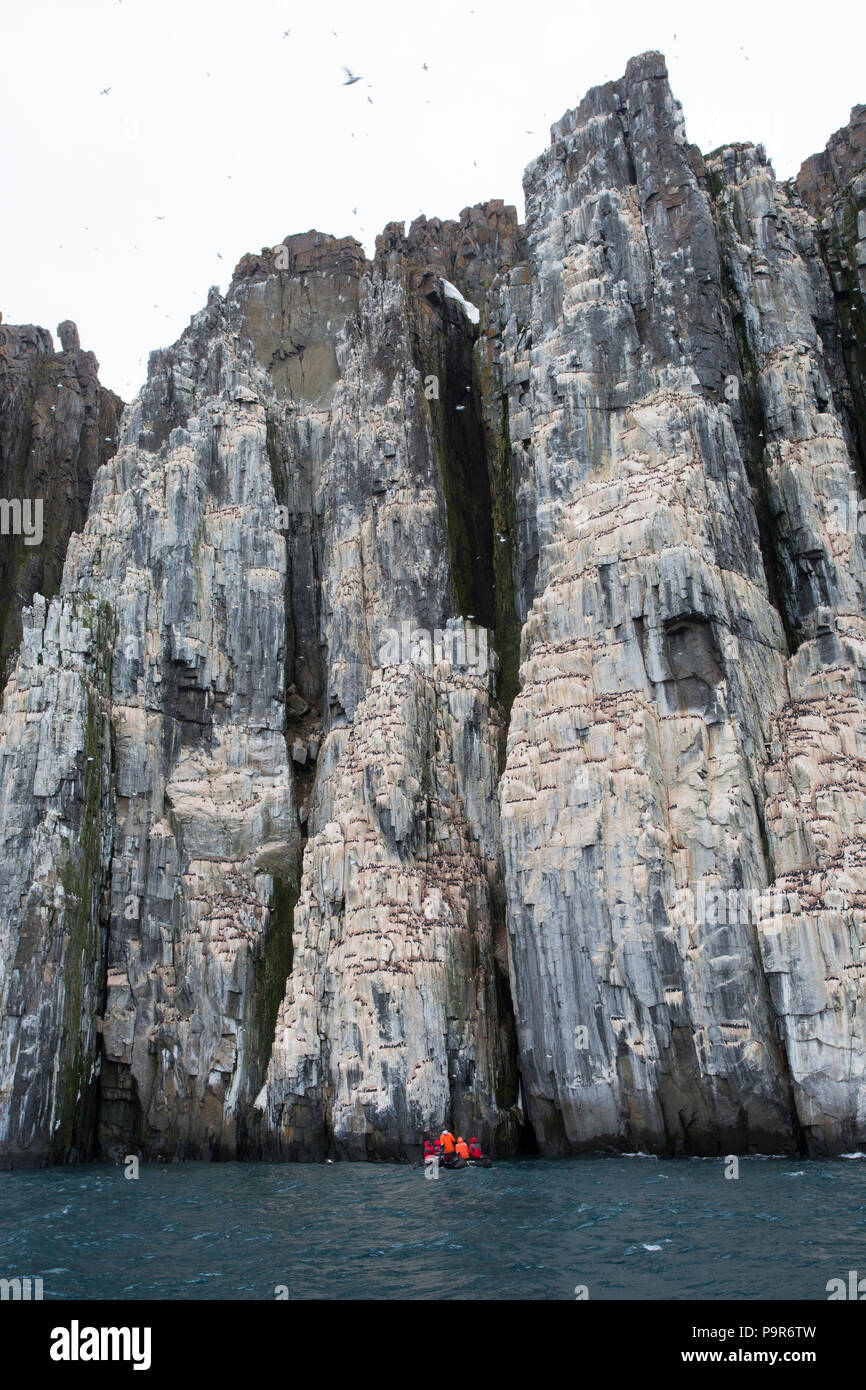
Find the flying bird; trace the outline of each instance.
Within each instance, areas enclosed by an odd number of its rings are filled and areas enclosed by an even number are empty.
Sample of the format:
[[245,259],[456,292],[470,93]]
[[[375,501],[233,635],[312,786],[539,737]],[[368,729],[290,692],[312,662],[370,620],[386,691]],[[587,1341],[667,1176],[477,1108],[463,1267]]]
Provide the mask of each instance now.
[[221,253],[217,253],[217,258],[222,259],[222,255]]
[[107,95],[111,91],[111,87],[107,87],[100,90],[100,95]]
[[156,216],[156,220],[165,220],[165,219],[164,215],[154,215]]
[[356,207],[352,209],[352,211],[353,215],[357,215],[358,211],[357,207]]
[[284,31],[282,37],[285,38],[289,36],[290,36],[291,32],[290,28],[289,30]]
[[363,79],[359,76],[354,75],[348,67],[344,65],[343,69],[347,75],[346,81],[342,85],[351,85]]
[[367,100],[369,104],[374,104],[373,101],[374,100],[370,97],[368,97]]
[[428,66],[426,63],[422,64],[422,67],[424,71],[428,71]]

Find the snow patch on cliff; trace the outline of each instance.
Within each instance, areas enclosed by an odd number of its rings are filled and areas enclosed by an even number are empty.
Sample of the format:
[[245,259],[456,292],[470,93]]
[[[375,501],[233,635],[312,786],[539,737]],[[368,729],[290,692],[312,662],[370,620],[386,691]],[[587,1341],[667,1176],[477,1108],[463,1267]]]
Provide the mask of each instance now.
[[480,316],[480,312],[478,308],[467,301],[456,287],[450,282],[443,278],[442,283],[446,298],[450,298],[456,300],[463,308],[469,320],[474,324],[478,324]]

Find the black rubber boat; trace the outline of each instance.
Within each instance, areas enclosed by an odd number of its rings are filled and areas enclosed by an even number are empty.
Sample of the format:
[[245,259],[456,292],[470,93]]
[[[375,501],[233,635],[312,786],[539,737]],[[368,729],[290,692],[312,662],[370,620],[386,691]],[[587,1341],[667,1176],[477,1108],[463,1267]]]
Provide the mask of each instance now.
[[459,1171],[468,1168],[483,1168],[488,1169],[493,1167],[493,1161],[487,1157],[477,1160],[471,1159],[467,1161],[459,1157],[447,1163],[439,1162],[439,1170],[444,1172],[455,1171]]

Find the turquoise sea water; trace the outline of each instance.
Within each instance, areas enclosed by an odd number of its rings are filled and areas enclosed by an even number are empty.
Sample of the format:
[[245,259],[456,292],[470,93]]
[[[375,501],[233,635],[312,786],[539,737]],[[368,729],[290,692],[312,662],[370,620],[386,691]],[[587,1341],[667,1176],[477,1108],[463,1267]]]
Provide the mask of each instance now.
[[391,1164],[142,1164],[138,1181],[126,1180],[123,1168],[103,1165],[0,1174],[0,1277],[43,1277],[45,1299],[272,1299],[281,1285],[291,1299],[574,1299],[577,1285],[586,1285],[590,1299],[827,1299],[826,1283],[856,1268],[866,1276],[866,1160],[742,1159],[737,1180],[726,1180],[724,1160],[663,1161],[637,1156],[549,1161],[533,1158],[498,1163],[493,1169],[443,1173],[432,1183],[418,1170]]

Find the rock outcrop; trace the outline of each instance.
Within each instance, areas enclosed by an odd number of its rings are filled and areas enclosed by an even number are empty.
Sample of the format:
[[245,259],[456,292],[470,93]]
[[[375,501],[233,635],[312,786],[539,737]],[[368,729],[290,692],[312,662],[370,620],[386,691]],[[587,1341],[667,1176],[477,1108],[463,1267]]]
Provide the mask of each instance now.
[[157,353],[66,550],[62,584],[36,580],[0,715],[0,1161],[27,1164],[133,1151],[156,1157],[405,1157],[443,1119],[500,1154],[536,1144],[549,1155],[592,1150],[837,1152],[866,1142],[866,550],[863,535],[863,108],[791,184],[779,184],[760,146],[727,146],[705,157],[690,145],[659,54],[645,54],[552,127],[550,147],[526,170],[526,227],[499,201],[383,230],[372,264],[355,241],[306,232],[240,261],[225,299],[215,292],[173,349]]
[[832,136],[825,151],[805,161],[792,189],[818,220],[823,257],[829,271],[844,367],[836,383],[838,394],[855,421],[860,459],[866,458],[866,105],[854,106],[849,125]]
[[97,357],[81,349],[76,325],[67,320],[57,326],[62,351],[55,352],[51,334],[41,327],[4,325],[0,317],[0,506],[3,510],[0,543],[0,682],[22,636],[21,611],[38,593],[51,598],[59,585],[69,537],[84,525],[96,471],[116,451],[122,401],[99,383]]

